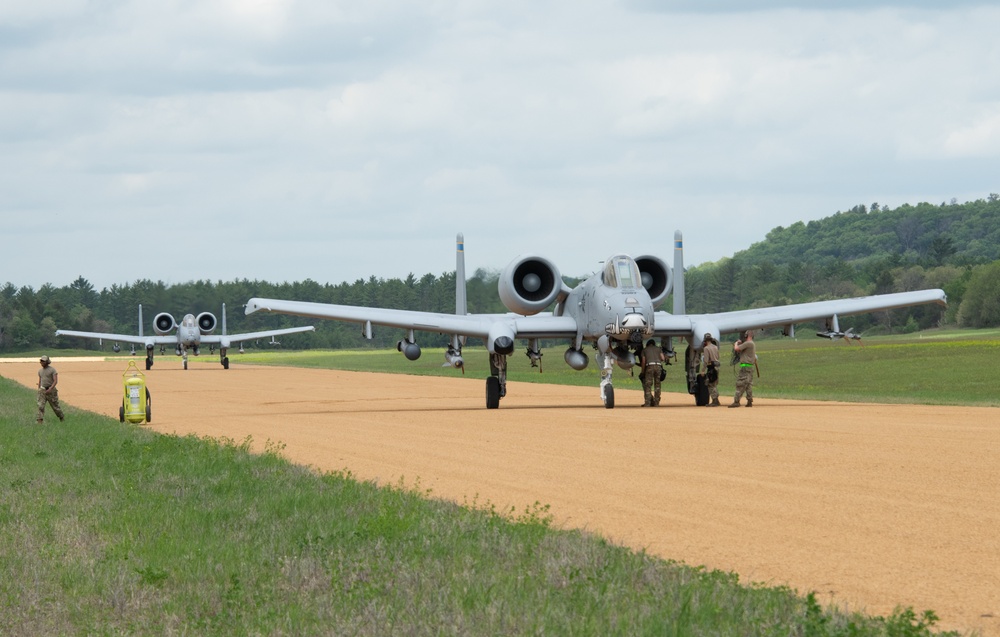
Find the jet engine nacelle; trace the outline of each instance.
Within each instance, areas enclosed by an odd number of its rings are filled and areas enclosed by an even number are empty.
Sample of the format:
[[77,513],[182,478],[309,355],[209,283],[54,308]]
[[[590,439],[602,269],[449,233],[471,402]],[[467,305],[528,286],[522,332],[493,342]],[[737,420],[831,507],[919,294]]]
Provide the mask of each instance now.
[[159,313],[154,317],[153,324],[154,330],[158,335],[162,336],[171,334],[177,326],[176,322],[170,313]]
[[202,335],[204,335],[212,333],[216,327],[217,323],[216,317],[211,312],[203,312],[196,317],[196,322]]
[[499,295],[506,308],[512,312],[526,316],[536,314],[557,301],[564,292],[564,285],[558,268],[548,260],[541,257],[529,255],[516,258],[501,273],[498,284]]
[[634,259],[640,271],[643,286],[650,295],[654,307],[663,302],[672,290],[673,280],[673,273],[671,268],[659,257],[648,255],[644,255]]

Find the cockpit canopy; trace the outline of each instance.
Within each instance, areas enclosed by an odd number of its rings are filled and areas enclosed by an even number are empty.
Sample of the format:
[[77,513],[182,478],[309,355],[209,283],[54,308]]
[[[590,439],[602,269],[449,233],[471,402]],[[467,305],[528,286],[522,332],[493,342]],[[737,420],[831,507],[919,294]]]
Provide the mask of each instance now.
[[637,288],[642,287],[642,282],[640,272],[636,263],[629,255],[616,255],[606,259],[603,275],[603,282],[607,287],[622,288]]

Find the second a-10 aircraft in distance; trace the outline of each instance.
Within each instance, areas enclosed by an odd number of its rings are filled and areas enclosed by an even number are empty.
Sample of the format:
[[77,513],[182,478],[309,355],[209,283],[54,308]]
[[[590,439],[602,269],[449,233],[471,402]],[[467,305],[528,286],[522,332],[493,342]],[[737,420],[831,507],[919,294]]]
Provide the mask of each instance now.
[[222,333],[218,336],[213,334],[218,322],[211,312],[203,312],[197,315],[186,314],[178,324],[172,315],[164,312],[156,315],[153,321],[154,335],[143,335],[142,305],[138,310],[138,335],[132,335],[65,330],[56,330],[55,335],[115,341],[114,351],[120,351],[119,342],[132,344],[131,353],[135,356],[135,346],[140,345],[146,348],[146,370],[150,370],[153,364],[154,348],[158,345],[162,354],[166,346],[174,346],[176,356],[183,356],[183,368],[188,370],[188,351],[198,357],[201,345],[208,345],[211,352],[218,346],[221,366],[225,369],[229,368],[228,348],[234,343],[240,343],[239,353],[243,353],[243,342],[262,338],[275,336],[315,330],[313,326],[296,327],[237,334],[227,334],[225,303],[222,307]]
[[[556,265],[538,255],[518,256],[501,272],[498,285],[500,297],[510,314],[469,314],[466,307],[463,235],[457,235],[456,280],[456,314],[450,314],[257,298],[249,299],[245,313],[264,311],[360,323],[364,334],[371,339],[372,324],[401,328],[407,332],[396,348],[412,361],[421,355],[413,336],[416,330],[451,335],[451,341],[445,355],[446,363],[460,369],[464,364],[460,349],[467,338],[484,338],[489,357],[491,374],[486,380],[486,408],[495,410],[506,393],[507,360],[519,339],[527,341],[527,355],[535,367],[541,358],[540,339],[565,339],[570,342],[563,359],[575,370],[586,369],[589,359],[582,346],[589,342],[596,350],[595,359],[601,371],[600,394],[606,408],[615,407],[612,375],[615,364],[627,371],[635,365],[645,340],[658,337],[664,351],[672,353],[672,337],[688,340],[684,363],[689,392],[693,394],[700,351],[706,333],[719,340],[721,334],[753,329],[778,327],[787,335],[793,335],[795,323],[826,319],[829,332],[839,333],[838,317],[926,304],[946,305],[945,292],[934,289],[734,311],[698,314],[685,314],[685,297],[682,234],[677,230],[674,239],[674,269],[657,256],[645,255],[634,258],[622,253],[609,256],[601,270],[571,289],[565,284]],[[656,309],[673,290],[673,313]]]

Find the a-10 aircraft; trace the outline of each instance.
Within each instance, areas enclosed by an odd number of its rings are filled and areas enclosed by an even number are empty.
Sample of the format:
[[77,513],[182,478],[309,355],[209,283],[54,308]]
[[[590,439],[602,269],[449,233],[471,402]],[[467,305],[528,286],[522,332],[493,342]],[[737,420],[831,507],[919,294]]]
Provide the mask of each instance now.
[[[513,354],[516,340],[527,340],[527,354],[533,367],[541,363],[540,339],[568,339],[569,346],[564,355],[565,362],[577,371],[587,368],[589,360],[583,344],[592,344],[601,373],[600,394],[606,408],[614,407],[612,368],[632,369],[646,340],[659,337],[663,351],[673,354],[672,339],[679,336],[689,343],[683,360],[689,391],[693,394],[699,355],[705,333],[719,339],[721,334],[753,329],[780,327],[785,335],[794,335],[795,323],[826,319],[829,332],[839,332],[838,316],[843,316],[933,303],[945,306],[947,297],[941,289],[925,290],[715,313],[686,314],[682,233],[677,231],[674,238],[674,269],[656,256],[645,255],[634,258],[625,254],[614,254],[605,261],[603,269],[571,289],[565,284],[556,265],[538,255],[518,256],[501,272],[498,285],[500,297],[510,314],[469,314],[466,309],[463,235],[457,235],[456,280],[456,314],[450,314],[257,298],[248,300],[246,314],[263,311],[360,323],[364,334],[371,339],[372,324],[404,329],[406,334],[396,347],[411,361],[419,357],[420,349],[413,338],[415,329],[452,336],[445,356],[447,365],[463,368],[461,348],[466,338],[483,338],[490,357],[491,376],[486,379],[486,408],[495,410],[506,393],[507,358]],[[673,290],[674,313],[656,309]]]
[[155,335],[143,335],[142,305],[138,310],[138,335],[132,335],[65,330],[56,330],[56,335],[115,341],[114,352],[120,351],[120,342],[132,344],[131,353],[135,356],[135,345],[143,345],[146,350],[146,369],[150,370],[153,364],[154,348],[158,345],[162,354],[166,346],[174,346],[176,356],[183,356],[183,368],[188,370],[188,352],[199,355],[201,345],[208,345],[211,353],[218,346],[221,366],[225,369],[229,368],[228,348],[234,343],[240,343],[239,352],[243,353],[243,342],[270,336],[280,335],[313,331],[313,326],[297,327],[238,334],[228,334],[226,328],[226,311],[222,304],[222,333],[218,336],[213,334],[218,323],[216,318],[211,312],[203,312],[197,315],[186,314],[178,324],[170,313],[159,313],[154,317],[153,324]]

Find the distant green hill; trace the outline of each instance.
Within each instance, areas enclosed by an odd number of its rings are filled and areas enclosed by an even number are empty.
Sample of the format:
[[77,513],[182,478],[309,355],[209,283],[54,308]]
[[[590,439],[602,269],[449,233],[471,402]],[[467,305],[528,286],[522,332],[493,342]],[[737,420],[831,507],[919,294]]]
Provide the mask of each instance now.
[[857,329],[891,332],[910,332],[946,324],[974,327],[1000,326],[1000,304],[988,300],[1000,295],[1000,283],[992,284],[1000,255],[1000,195],[991,194],[987,199],[964,203],[904,205],[894,209],[861,205],[823,219],[772,229],[763,241],[720,261],[691,268],[686,274],[687,309],[691,312],[708,312],[932,288],[944,289],[950,301],[947,312],[933,306],[877,313],[851,320]]
[[776,265],[791,263],[797,260],[825,263],[838,258],[848,262],[877,260],[898,255],[906,262],[917,262],[927,265],[961,265],[980,264],[1000,259],[1000,195],[991,194],[988,199],[964,203],[903,205],[895,209],[861,205],[826,218],[806,223],[798,222],[786,228],[778,226],[767,234],[766,240],[736,254],[734,258],[751,263],[769,261]]

